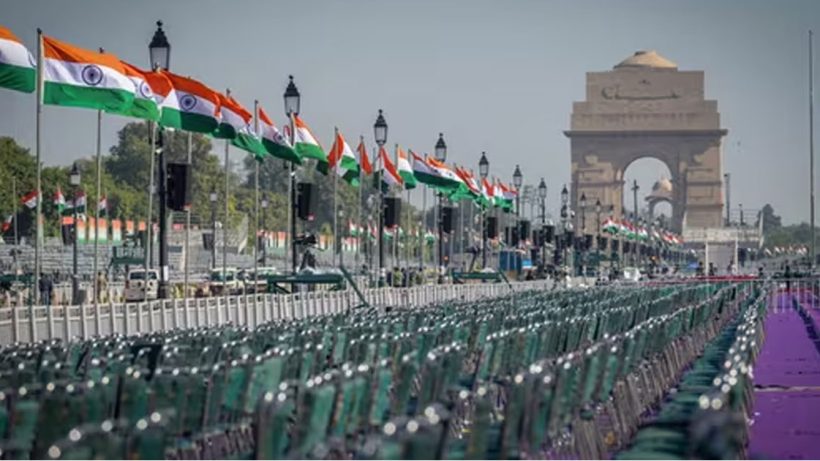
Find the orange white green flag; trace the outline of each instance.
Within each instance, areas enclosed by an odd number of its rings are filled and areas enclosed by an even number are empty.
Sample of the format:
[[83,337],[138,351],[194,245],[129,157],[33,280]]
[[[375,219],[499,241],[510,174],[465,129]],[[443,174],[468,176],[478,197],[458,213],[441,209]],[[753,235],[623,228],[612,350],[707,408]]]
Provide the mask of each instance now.
[[193,79],[177,75],[167,71],[163,73],[171,84],[171,89],[162,102],[160,124],[166,127],[176,128],[188,131],[204,133],[213,133],[219,125],[220,107],[219,94],[204,84]]
[[36,62],[30,52],[14,34],[7,28],[0,25],[0,87],[23,92],[30,93],[35,90],[36,80]]
[[363,173],[366,175],[371,175],[373,172],[373,168],[368,156],[364,142],[364,138],[362,135],[360,138],[360,142],[357,148],[357,151],[359,159],[359,164]]
[[355,156],[352,150],[339,130],[337,129],[335,134],[334,143],[328,156],[329,168],[335,171],[337,175],[353,186],[359,185],[359,166]]
[[135,90],[135,95],[132,104],[119,110],[109,110],[108,112],[116,113],[121,115],[153,121],[159,121],[162,103],[166,96],[170,93],[172,86],[167,77],[161,72],[151,72],[140,69],[121,60],[127,78],[133,83]]
[[301,157],[296,152],[283,134],[278,129],[268,116],[261,106],[258,107],[259,130],[263,145],[268,153],[273,156],[279,158],[298,164],[302,163]]
[[261,160],[267,155],[267,151],[251,125],[253,122],[253,118],[252,114],[233,98],[229,95],[225,95],[219,94],[220,114],[220,122],[217,128],[213,134],[214,138],[230,139],[232,145],[253,154],[257,160]]
[[113,54],[88,50],[42,35],[43,57],[43,103],[55,105],[90,108],[108,111],[121,111],[131,105],[135,96],[135,88],[133,83],[126,75],[125,69],[118,58]]
[[294,115],[295,135],[295,140],[294,147],[297,153],[303,158],[313,159],[317,160],[317,170],[327,175],[329,163],[326,155],[323,149],[317,139],[313,134],[309,127],[301,119],[298,115]]
[[406,153],[397,144],[397,169],[403,181],[406,190],[410,190],[416,187],[417,181],[413,173],[413,170]]
[[383,147],[380,147],[379,156],[382,163],[382,187],[386,187],[388,188],[394,186],[401,187],[403,182],[399,173]]

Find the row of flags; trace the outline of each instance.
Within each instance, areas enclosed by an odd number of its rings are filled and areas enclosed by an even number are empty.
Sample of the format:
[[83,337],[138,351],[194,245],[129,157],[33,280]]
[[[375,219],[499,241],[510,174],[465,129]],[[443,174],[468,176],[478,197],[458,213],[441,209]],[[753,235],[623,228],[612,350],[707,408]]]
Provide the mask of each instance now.
[[[45,35],[38,35],[42,54],[41,77],[43,81],[42,102],[46,104],[95,109],[107,112],[156,122],[165,127],[207,134],[215,138],[229,140],[231,144],[253,155],[259,162],[270,156],[299,164],[305,159],[315,160],[319,171],[327,175],[331,170],[353,186],[358,186],[361,175],[372,175],[374,170],[362,137],[356,150],[351,149],[341,132],[336,130],[333,145],[327,154],[307,124],[297,114],[293,118],[294,132],[292,137],[288,126],[281,132],[257,101],[252,112],[247,110],[227,91],[223,94],[192,78],[178,75],[166,70],[143,70],[107,52],[87,50]],[[427,155],[419,155],[411,150],[406,153],[398,144],[392,158],[383,146],[379,150],[377,160],[380,165],[382,187],[409,191],[421,182],[454,199],[471,199],[483,206],[495,206],[511,211],[516,191],[499,180],[476,179],[472,171],[459,167],[452,168]],[[0,26],[0,87],[29,93],[35,90],[38,74],[38,63],[18,38],[7,28]]]
[[620,236],[628,240],[643,241],[651,241],[661,242],[668,245],[679,246],[683,244],[683,240],[681,236],[665,230],[653,227],[649,228],[635,224],[627,220],[619,220],[610,216],[601,226],[601,231],[609,234],[613,236]]
[[[86,213],[87,199],[84,191],[79,191],[74,200],[67,200],[58,185],[53,198],[53,205],[60,214],[66,216],[74,214],[75,209],[78,214],[82,214]],[[36,190],[23,196],[20,200],[21,204],[30,209],[36,208],[38,201],[38,194]],[[108,212],[108,202],[107,197],[103,194],[97,206],[97,216],[105,216]]]

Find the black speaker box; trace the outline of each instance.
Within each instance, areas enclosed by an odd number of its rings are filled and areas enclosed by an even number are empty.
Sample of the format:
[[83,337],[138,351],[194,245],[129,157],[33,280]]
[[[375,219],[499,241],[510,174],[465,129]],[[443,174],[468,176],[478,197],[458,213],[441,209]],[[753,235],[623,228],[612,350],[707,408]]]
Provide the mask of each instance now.
[[384,226],[390,228],[401,224],[401,201],[399,198],[391,197],[384,197],[385,209]]
[[208,250],[212,250],[213,249],[214,241],[214,234],[212,233],[203,233],[202,235],[203,241],[203,245],[204,249]]
[[522,237],[523,238],[525,238],[530,235],[531,229],[531,225],[529,220],[522,220],[520,221],[519,222],[519,228],[518,235]]
[[498,218],[490,216],[485,218],[486,232],[488,239],[493,239],[497,238],[498,234]]
[[297,214],[300,219],[308,221],[313,221],[315,214],[317,195],[316,185],[310,183],[297,183]]
[[173,211],[183,211],[190,207],[191,201],[191,188],[192,180],[190,163],[169,163],[167,166],[167,204]]
[[442,228],[444,233],[450,233],[454,230],[455,216],[455,208],[446,206],[441,209]]
[[554,225],[548,225],[546,226],[545,227],[545,239],[546,243],[552,243],[554,239],[554,235],[555,227]]

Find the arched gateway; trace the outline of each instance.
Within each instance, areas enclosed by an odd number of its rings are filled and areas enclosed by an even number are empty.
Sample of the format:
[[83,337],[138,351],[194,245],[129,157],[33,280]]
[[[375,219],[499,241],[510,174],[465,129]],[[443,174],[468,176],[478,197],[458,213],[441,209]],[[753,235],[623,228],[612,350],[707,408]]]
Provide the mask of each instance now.
[[[684,226],[709,228],[722,227],[723,196],[720,146],[727,130],[721,128],[716,100],[704,100],[704,73],[700,71],[678,71],[676,64],[651,51],[639,51],[614,67],[612,71],[586,73],[586,101],[574,102],[570,130],[564,132],[571,142],[572,175],[572,208],[577,210],[577,200],[584,193],[588,204],[600,200],[605,211],[613,204],[616,216],[623,214],[624,171],[635,160],[645,157],[655,158],[665,163],[671,174],[672,229],[681,233]],[[594,223],[586,220],[586,232],[594,232]]]

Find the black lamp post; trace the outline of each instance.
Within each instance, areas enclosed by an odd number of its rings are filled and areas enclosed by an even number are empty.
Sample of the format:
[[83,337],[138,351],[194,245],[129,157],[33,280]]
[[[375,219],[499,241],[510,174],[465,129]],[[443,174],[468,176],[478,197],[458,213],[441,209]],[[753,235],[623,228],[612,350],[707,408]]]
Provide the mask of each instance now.
[[[438,256],[438,264],[439,270],[444,266],[443,261],[443,251],[444,247],[443,242],[443,221],[442,204],[444,197],[440,191],[437,195],[439,203],[437,225],[438,223],[438,245],[439,249]],[[443,133],[440,133],[434,148],[434,156],[437,161],[442,162],[446,161],[447,146],[443,138]],[[442,282],[443,278],[438,281]]]
[[[560,194],[561,202],[561,217],[562,229],[561,229],[563,237],[562,238],[563,241],[562,250],[565,253],[566,248],[572,243],[567,238],[567,220],[569,215],[568,204],[568,196],[569,192],[565,183]],[[567,265],[567,260],[565,256],[566,255],[562,255],[563,263]]]
[[81,179],[81,173],[78,165],[75,161],[71,169],[69,178],[73,191],[74,198],[72,203],[73,209],[73,265],[72,288],[72,304],[76,305],[80,304],[79,299],[79,283],[77,246],[78,242],[78,210],[77,201]]
[[264,194],[260,204],[263,212],[262,235],[262,259],[263,267],[267,267],[267,240],[266,236],[267,230],[267,210],[269,203],[267,198]]
[[585,225],[585,214],[587,202],[586,198],[585,193],[582,193],[579,201],[581,224],[581,236],[584,237],[586,228]]
[[[168,297],[169,274],[168,261],[167,232],[167,167],[164,143],[163,130],[160,125],[158,129],[157,145],[154,153],[158,155],[158,166],[159,170],[158,179],[159,221],[159,257],[160,273],[158,291],[158,298],[163,299]],[[162,28],[162,21],[157,21],[157,28],[149,44],[149,56],[151,67],[154,71],[169,70],[171,46]]]
[[513,174],[513,184],[516,190],[516,216],[520,217],[520,189],[523,183],[523,177],[518,164],[517,164]]
[[[382,186],[383,179],[382,177],[384,169],[381,158],[379,156],[379,165],[382,165],[381,171],[378,172],[377,178],[378,182],[376,186],[379,192],[378,219],[378,286],[383,286],[385,282],[384,263],[384,216],[385,212],[384,201],[384,192]],[[388,130],[388,126],[384,117],[382,109],[379,109],[377,118],[374,124],[374,137],[376,142],[379,147],[379,154],[381,157],[381,151],[387,140]]]
[[213,189],[209,194],[209,198],[211,205],[212,242],[211,249],[211,268],[214,269],[216,268],[216,243],[217,239],[216,222],[216,206],[218,198],[217,192]]
[[596,251],[596,267],[600,267],[600,248],[601,244],[600,239],[600,230],[601,226],[600,217],[602,210],[602,204],[598,198],[595,205],[596,219],[595,245]]
[[[297,211],[298,206],[297,201],[297,193],[295,167],[291,161],[289,164],[291,215],[290,224],[291,260],[292,273],[295,274],[297,270],[296,227]],[[292,147],[296,145],[295,117],[300,113],[300,94],[293,81],[293,76],[289,75],[289,82],[283,95],[285,112],[290,122],[291,142]]]
[[[486,267],[486,263],[487,255],[486,255],[488,235],[486,225],[486,206],[481,209],[482,243],[482,269]],[[484,151],[482,153],[479,162],[479,174],[482,179],[482,183],[481,186],[483,191],[484,183],[488,175],[489,169],[489,162]]]

